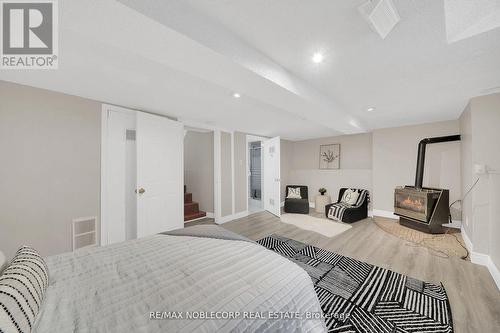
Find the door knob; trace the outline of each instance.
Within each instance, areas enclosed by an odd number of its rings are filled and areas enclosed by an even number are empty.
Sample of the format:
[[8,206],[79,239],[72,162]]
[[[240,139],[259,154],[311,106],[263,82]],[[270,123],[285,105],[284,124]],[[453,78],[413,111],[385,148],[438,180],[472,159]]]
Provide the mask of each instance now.
[[138,191],[136,188],[135,193],[137,193],[141,194],[145,193],[145,189],[141,187]]

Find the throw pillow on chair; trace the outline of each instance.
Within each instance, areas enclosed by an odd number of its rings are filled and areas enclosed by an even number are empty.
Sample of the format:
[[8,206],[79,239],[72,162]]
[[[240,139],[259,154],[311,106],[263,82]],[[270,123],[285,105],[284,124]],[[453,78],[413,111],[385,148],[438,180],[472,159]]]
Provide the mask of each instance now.
[[301,196],[300,188],[296,187],[298,188],[288,188],[288,193],[287,198],[290,199],[299,199],[303,198]]
[[359,196],[359,192],[355,190],[347,189],[344,193],[342,198],[342,202],[343,202],[350,205],[355,205],[357,202]]

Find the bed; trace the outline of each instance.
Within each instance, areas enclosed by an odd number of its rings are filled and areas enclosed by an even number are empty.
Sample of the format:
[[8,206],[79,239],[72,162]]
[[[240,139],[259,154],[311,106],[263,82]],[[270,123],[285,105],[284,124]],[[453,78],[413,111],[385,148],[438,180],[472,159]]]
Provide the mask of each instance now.
[[90,248],[46,258],[49,280],[43,303],[33,326],[33,332],[41,333],[66,332],[292,332],[326,332],[324,320],[319,317],[321,309],[310,278],[304,270],[287,259],[253,242],[214,226],[200,228],[152,236],[103,247]]

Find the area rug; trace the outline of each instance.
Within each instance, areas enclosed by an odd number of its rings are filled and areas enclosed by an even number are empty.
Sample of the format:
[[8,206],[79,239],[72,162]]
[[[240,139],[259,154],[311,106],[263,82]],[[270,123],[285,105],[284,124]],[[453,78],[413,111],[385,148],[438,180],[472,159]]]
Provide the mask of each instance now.
[[317,218],[306,214],[282,214],[281,217],[281,221],[285,223],[290,224],[302,229],[311,231],[316,232],[327,237],[334,237],[350,229],[351,227],[350,225],[333,221],[328,219]]
[[445,234],[430,234],[400,225],[397,220],[377,217],[373,217],[373,222],[384,231],[410,243],[409,245],[425,247],[434,255],[446,258],[455,257],[468,260],[468,253],[459,229],[449,228],[445,228]]
[[442,284],[436,284],[422,281],[379,267],[347,257],[291,239],[275,235],[271,235],[256,242],[298,264],[310,275],[324,314],[326,324],[329,332],[406,332],[410,333],[423,332],[453,332],[453,325],[450,305],[446,292]]

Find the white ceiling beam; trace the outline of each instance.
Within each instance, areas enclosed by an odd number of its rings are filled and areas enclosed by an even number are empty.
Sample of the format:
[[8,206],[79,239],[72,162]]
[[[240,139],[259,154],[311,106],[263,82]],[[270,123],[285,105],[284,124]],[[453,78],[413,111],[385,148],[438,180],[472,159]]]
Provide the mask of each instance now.
[[[211,20],[188,5],[186,1],[176,0],[167,1],[149,0],[118,0],[118,1],[168,27],[192,39],[258,75],[285,90],[289,93],[277,93],[276,89],[267,89],[270,87],[256,86],[265,89],[250,89],[244,92],[254,98],[259,99],[274,106],[296,114],[310,121],[319,123],[340,133],[347,134],[362,132],[366,129],[359,120],[349,114],[345,107],[318,91],[309,84],[291,73],[265,55],[246,43],[219,24]],[[302,103],[297,103],[295,98],[291,104],[283,102],[290,99],[290,93],[301,99]],[[229,83],[239,92],[247,86],[238,87],[238,79]],[[215,77],[205,78],[217,80]]]

